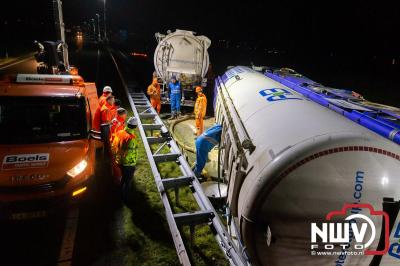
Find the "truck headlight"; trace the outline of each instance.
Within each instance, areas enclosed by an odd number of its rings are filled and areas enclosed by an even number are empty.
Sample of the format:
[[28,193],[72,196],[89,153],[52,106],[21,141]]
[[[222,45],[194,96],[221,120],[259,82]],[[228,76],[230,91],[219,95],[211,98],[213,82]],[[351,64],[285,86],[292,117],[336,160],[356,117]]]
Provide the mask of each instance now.
[[71,169],[67,172],[67,175],[71,176],[73,178],[83,172],[87,166],[87,164],[88,164],[86,159],[84,159]]

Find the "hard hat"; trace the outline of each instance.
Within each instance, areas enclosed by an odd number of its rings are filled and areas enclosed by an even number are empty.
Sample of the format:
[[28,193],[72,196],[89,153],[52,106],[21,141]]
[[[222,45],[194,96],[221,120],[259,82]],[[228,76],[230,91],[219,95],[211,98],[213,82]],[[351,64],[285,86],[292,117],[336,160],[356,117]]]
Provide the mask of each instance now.
[[195,92],[198,93],[202,91],[202,87],[198,86],[195,88]]
[[106,92],[112,93],[112,88],[109,86],[105,86],[103,89],[103,93]]
[[79,73],[79,71],[77,67],[71,66],[69,71],[71,75],[78,75]]
[[127,124],[128,128],[132,128],[130,129],[137,127],[138,123],[137,119],[135,117],[131,117],[127,120]]
[[127,110],[123,108],[118,108],[117,111],[118,115],[122,115],[127,113]]

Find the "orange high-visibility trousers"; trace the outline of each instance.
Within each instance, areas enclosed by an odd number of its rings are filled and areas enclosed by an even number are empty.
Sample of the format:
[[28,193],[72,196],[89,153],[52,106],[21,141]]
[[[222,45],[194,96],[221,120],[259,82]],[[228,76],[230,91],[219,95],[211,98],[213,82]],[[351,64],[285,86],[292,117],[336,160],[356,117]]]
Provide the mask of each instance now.
[[198,94],[194,108],[194,112],[196,119],[196,135],[199,136],[204,132],[204,118],[206,114],[207,100],[206,96],[200,91]]
[[121,184],[122,173],[120,168],[116,163],[113,157],[114,156],[111,156],[112,162],[112,172],[113,180],[114,184],[119,185]]
[[204,132],[204,118],[202,117],[197,117],[195,121],[196,127],[196,135],[199,136]]
[[160,99],[156,99],[152,98],[150,99],[152,107],[158,112],[156,113],[160,113],[161,107],[161,101]]

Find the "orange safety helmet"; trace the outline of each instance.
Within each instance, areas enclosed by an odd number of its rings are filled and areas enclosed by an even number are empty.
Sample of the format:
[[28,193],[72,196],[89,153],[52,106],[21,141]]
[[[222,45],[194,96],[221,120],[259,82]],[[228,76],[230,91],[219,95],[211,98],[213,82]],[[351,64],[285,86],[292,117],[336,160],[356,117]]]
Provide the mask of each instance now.
[[70,70],[69,71],[71,75],[79,75],[79,72],[77,67],[70,67]]
[[202,87],[198,86],[195,88],[196,93],[198,93],[202,91]]

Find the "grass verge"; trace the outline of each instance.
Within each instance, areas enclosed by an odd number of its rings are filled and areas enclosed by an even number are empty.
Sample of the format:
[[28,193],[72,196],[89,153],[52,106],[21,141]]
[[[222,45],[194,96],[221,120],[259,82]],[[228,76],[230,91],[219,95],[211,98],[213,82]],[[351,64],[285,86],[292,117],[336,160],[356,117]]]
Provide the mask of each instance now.
[[[124,252],[124,261],[131,263],[143,265],[179,265],[179,261],[172,240],[165,217],[164,208],[162,204],[140,136],[139,132],[135,133],[140,140],[139,151],[139,158],[132,188],[132,203],[128,206],[132,213],[130,219],[126,219],[123,223],[124,230],[126,235],[125,239],[133,252]],[[200,225],[195,228],[195,234],[193,243],[190,243],[190,237],[189,228],[183,227],[182,234],[191,260],[194,265],[228,265],[208,225]],[[175,193],[172,191],[168,193],[171,205],[175,213],[195,211],[199,209],[195,201],[189,188],[182,188],[179,192],[179,205],[175,201]],[[179,167],[175,162],[169,163],[162,163],[158,165],[162,177],[167,178],[180,176],[181,174]],[[161,152],[168,152],[168,148],[164,148]],[[159,147],[155,144],[153,151]]]

